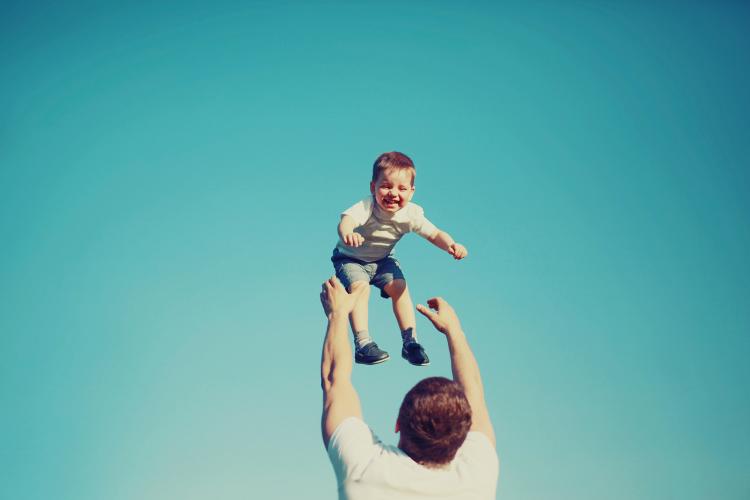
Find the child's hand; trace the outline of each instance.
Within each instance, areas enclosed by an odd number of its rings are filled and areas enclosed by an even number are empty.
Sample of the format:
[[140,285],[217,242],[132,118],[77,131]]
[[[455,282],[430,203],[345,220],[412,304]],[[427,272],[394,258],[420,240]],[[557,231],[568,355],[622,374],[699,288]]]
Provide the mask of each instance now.
[[343,239],[344,243],[348,246],[355,247],[359,247],[364,243],[364,239],[362,235],[356,232],[352,232],[344,235]]
[[456,260],[460,260],[466,257],[468,253],[467,249],[462,245],[457,243],[453,243],[448,249],[448,253],[450,253]]

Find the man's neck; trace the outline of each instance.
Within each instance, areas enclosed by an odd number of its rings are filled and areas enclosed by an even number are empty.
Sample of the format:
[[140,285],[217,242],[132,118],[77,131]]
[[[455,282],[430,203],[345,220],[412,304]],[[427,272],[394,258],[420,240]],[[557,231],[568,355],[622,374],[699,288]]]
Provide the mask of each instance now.
[[428,469],[437,470],[445,468],[449,466],[451,462],[439,464],[430,462],[419,461],[412,457],[402,449],[399,442],[398,448],[405,454],[411,458],[414,462]]

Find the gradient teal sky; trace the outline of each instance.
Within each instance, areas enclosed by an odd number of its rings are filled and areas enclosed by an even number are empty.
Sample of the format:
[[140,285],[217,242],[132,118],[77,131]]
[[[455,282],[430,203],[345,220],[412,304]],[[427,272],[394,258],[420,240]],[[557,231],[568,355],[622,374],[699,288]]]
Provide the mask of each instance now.
[[[0,497],[17,500],[334,498],[336,485],[319,436],[320,395],[318,373],[324,318],[318,302],[319,285],[332,271],[329,261],[339,212],[367,194],[371,161],[382,151],[400,150],[412,156],[418,168],[416,196],[429,218],[467,246],[471,256],[459,263],[412,234],[397,247],[415,302],[440,293],[457,308],[482,368],[502,464],[498,499],[747,499],[750,495],[750,125],[750,8],[738,2],[695,3],[539,2],[461,4],[446,2],[222,2],[6,4],[0,17],[0,327],[3,361],[0,365]],[[383,366],[354,368],[366,420],[390,444],[397,407],[406,389],[424,376],[450,373],[444,341],[420,319],[417,329],[434,362],[420,370],[395,357]],[[371,331],[380,345],[397,355],[400,340],[388,302],[371,297]]]

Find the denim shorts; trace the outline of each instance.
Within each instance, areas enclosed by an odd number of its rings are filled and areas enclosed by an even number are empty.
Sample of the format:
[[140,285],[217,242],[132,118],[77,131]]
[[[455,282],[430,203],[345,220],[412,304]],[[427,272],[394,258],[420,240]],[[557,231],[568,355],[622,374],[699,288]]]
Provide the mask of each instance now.
[[398,261],[393,255],[389,255],[384,258],[374,262],[365,262],[341,254],[338,249],[334,249],[332,260],[336,275],[339,280],[348,291],[350,287],[355,281],[364,281],[375,286],[380,289],[381,298],[390,298],[383,289],[388,284],[396,279],[405,280]]

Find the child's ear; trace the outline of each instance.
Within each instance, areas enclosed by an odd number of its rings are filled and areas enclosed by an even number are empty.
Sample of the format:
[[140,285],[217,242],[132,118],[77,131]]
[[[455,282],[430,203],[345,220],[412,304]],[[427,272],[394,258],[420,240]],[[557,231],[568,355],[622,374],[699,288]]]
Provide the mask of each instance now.
[[375,194],[375,182],[373,181],[371,181],[370,186],[370,190],[373,195]]
[[399,433],[400,432],[400,428],[398,420],[397,419],[395,426],[395,433]]

